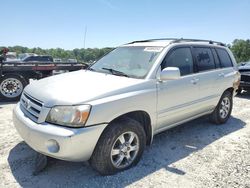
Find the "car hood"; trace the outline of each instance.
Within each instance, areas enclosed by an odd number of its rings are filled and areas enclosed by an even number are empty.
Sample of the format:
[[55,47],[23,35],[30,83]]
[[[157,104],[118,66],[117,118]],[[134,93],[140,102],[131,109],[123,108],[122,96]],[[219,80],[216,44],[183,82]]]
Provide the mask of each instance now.
[[34,98],[42,102],[47,107],[51,107],[57,105],[66,105],[81,104],[85,103],[86,104],[91,101],[114,95],[119,94],[126,92],[134,91],[138,84],[141,85],[145,80],[141,79],[137,79],[118,76],[107,74],[84,70],[72,72],[70,73],[66,73],[39,80],[33,81],[25,88],[24,92]]
[[250,72],[250,66],[241,66],[237,68],[241,71],[244,70],[242,71],[246,70],[249,70]]

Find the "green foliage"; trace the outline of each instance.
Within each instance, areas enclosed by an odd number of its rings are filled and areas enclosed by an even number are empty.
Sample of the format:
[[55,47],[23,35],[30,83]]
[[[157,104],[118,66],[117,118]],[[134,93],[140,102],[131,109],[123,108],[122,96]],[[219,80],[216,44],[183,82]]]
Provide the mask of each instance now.
[[[10,52],[16,52],[17,54],[24,53],[34,53],[40,55],[50,55],[54,58],[58,58],[65,59],[74,58],[81,62],[90,63],[91,63],[102,57],[104,55],[111,51],[114,48],[104,48],[100,49],[96,48],[91,49],[91,48],[86,49],[82,49],[66,50],[60,48],[52,49],[42,49],[38,47],[39,48],[30,48],[19,46],[14,46],[12,47],[8,47]],[[0,47],[0,49],[2,48],[4,47]]]
[[235,57],[237,62],[239,63],[241,62],[245,62],[250,61],[250,40],[235,39],[233,42],[231,49]]
[[[65,50],[60,48],[52,49],[42,49],[38,47],[39,48],[30,48],[19,46],[14,46],[12,47],[8,47],[11,53],[12,52],[16,52],[17,54],[24,53],[35,53],[39,55],[50,55],[54,58],[58,58],[65,59],[74,58],[81,62],[90,63],[97,60],[103,56],[104,55],[113,50],[113,48],[104,48],[100,49],[96,48],[78,49],[78,48],[71,50]],[[235,39],[232,44],[227,45],[232,51],[238,63],[243,62],[250,61],[250,40]],[[1,46],[0,49],[2,48]]]

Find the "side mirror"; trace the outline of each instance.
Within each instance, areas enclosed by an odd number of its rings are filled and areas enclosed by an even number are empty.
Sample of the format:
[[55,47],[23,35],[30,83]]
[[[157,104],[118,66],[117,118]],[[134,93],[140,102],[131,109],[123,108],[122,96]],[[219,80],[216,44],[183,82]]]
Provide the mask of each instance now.
[[160,79],[161,81],[170,80],[175,80],[180,78],[180,72],[179,68],[175,67],[166,67],[168,68],[164,68],[161,72],[160,75]]

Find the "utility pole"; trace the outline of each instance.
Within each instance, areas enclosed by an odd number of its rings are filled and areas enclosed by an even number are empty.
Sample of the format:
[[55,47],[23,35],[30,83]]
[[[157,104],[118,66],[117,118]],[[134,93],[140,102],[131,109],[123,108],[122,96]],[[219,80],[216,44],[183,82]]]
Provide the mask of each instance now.
[[87,26],[85,26],[84,39],[84,50],[85,48],[86,38],[87,30]]

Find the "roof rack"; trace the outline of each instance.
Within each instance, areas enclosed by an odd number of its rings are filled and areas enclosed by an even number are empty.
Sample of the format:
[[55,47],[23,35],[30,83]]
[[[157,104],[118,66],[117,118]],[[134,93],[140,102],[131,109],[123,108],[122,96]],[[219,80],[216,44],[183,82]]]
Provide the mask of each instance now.
[[189,39],[179,38],[181,39],[177,39],[171,42],[172,43],[176,43],[184,41],[185,42],[208,42],[210,44],[216,44],[221,46],[225,46],[227,45],[221,42],[210,40],[196,39]]
[[131,44],[139,42],[149,42],[163,40],[172,40],[171,43],[186,42],[208,42],[210,44],[216,44],[221,46],[225,46],[227,45],[221,42],[210,40],[197,39],[193,39],[177,38],[159,38],[157,39],[152,39],[142,40],[134,41],[127,44]]
[[149,42],[163,40],[180,40],[177,38],[158,38],[156,39],[149,39],[143,40],[133,41],[129,43],[126,44],[131,44],[141,42]]

